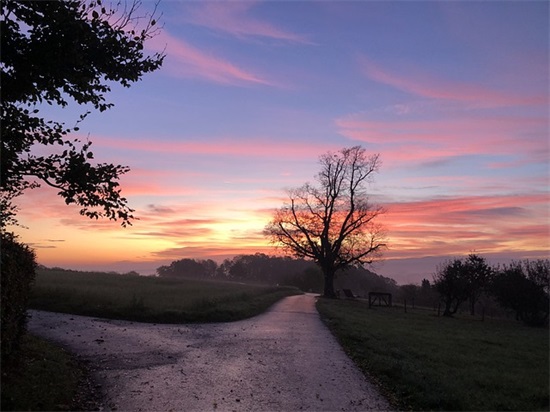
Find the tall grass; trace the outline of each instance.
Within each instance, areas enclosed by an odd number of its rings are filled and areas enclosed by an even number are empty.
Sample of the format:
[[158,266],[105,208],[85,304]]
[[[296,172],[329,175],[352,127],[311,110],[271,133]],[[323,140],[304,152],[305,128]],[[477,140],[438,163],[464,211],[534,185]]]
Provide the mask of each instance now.
[[363,371],[374,379],[398,408],[408,410],[462,410],[466,411],[483,410],[549,410],[549,342],[548,329],[530,328],[512,321],[490,319],[483,322],[466,317],[460,318],[444,318],[427,311],[405,311],[395,308],[368,308],[368,304],[361,301],[326,300],[321,298],[316,304],[325,322],[337,337],[344,348]]
[[300,293],[296,288],[253,285],[228,282],[116,275],[118,274],[42,269],[37,272],[36,284],[33,289],[30,301],[31,308],[58,312],[147,322],[170,323],[231,321],[250,317],[262,312],[282,297]]

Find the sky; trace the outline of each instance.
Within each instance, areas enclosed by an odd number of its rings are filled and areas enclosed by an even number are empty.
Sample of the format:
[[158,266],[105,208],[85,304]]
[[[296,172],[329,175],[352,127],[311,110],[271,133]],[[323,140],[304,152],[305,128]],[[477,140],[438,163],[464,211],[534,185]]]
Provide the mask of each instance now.
[[[34,247],[39,264],[82,270],[136,271],[152,275],[157,267],[182,258],[211,259],[218,261],[240,254],[278,252],[261,233],[275,211],[286,201],[286,190],[315,180],[321,154],[357,145],[380,155],[382,165],[369,189],[371,201],[388,210],[379,220],[387,232],[388,250],[371,269],[402,284],[429,279],[443,261],[476,252],[492,263],[505,263],[512,259],[549,257],[549,3],[545,1],[295,1],[205,2],[163,0],[158,7],[164,29],[145,46],[148,52],[167,50],[164,66],[128,89],[115,85],[107,99],[116,105],[107,112],[90,114],[75,137],[90,141],[97,161],[126,165],[132,170],[121,178],[123,192],[138,218],[130,228],[121,228],[118,222],[87,220],[45,186],[21,196],[19,222],[29,228],[16,229],[22,240]],[[49,108],[47,114],[72,126],[86,109],[74,104],[66,109]],[[152,9],[155,3],[143,1],[143,10]]]

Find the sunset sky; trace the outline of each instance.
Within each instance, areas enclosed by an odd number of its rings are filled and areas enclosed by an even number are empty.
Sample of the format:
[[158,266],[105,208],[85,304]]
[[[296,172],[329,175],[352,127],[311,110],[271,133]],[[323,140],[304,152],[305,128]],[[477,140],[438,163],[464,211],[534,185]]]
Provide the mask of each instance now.
[[[30,229],[18,229],[21,240],[34,246],[40,264],[77,269],[153,272],[158,266],[183,258],[222,260],[240,253],[273,252],[262,231],[273,213],[285,201],[285,190],[312,181],[319,168],[318,156],[328,151],[361,144],[370,153],[379,153],[383,164],[371,187],[371,199],[388,210],[383,217],[389,244],[384,261],[374,266],[374,271],[403,283],[430,279],[439,261],[475,251],[495,263],[510,259],[547,257],[549,249],[549,64],[549,3],[545,1],[414,2],[394,1],[185,2],[164,0],[159,6],[165,29],[146,46],[152,51],[166,50],[165,66],[128,89],[116,86],[108,99],[116,105],[108,112],[91,114],[80,127],[80,139],[90,138],[97,161],[128,165],[132,171],[122,178],[123,191],[140,220],[124,230],[117,222],[87,220],[45,186],[21,197],[20,222]],[[85,108],[74,105],[66,109],[53,108],[44,114],[73,126]],[[150,9],[155,4],[145,1],[143,6]]]

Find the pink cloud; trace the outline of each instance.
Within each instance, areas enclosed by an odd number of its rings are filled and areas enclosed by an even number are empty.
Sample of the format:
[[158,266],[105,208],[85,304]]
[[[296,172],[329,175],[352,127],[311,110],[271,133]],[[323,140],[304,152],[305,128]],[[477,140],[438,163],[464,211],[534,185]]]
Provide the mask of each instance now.
[[[472,196],[437,198],[419,201],[399,202],[388,202],[383,205],[389,211],[379,219],[386,226],[390,245],[389,251],[385,254],[388,259],[427,256],[445,256],[462,255],[475,251],[481,254],[546,250],[550,247],[548,235],[548,197],[545,193],[513,196]],[[257,209],[258,203],[251,204],[249,210],[242,214],[232,215],[232,207],[225,204],[222,209],[228,213],[220,213],[220,205],[206,201],[183,204],[170,204],[156,203],[141,207],[138,213],[141,219],[132,227],[122,231],[116,222],[88,220],[79,216],[77,211],[61,205],[53,190],[37,191],[25,198],[29,208],[26,212],[27,222],[33,229],[33,233],[40,233],[40,221],[57,221],[63,230],[70,228],[83,230],[87,233],[103,232],[110,242],[139,241],[153,245],[160,241],[161,247],[152,247],[143,260],[162,259],[169,261],[185,257],[196,258],[212,258],[219,261],[239,253],[276,252],[261,234],[262,221],[268,222],[274,211],[266,205]],[[56,264],[53,259],[65,259],[67,244],[57,244],[64,234],[48,231],[31,241],[36,248],[49,248],[39,253],[49,259],[40,262],[50,264]],[[251,220],[258,221],[260,225],[243,229],[242,225]],[[56,242],[49,240],[45,233],[56,233]],[[268,198],[269,202],[281,206],[281,199]],[[83,256],[70,264],[82,264]],[[54,257],[52,246],[57,246],[57,258]],[[126,258],[135,252],[130,251],[119,258]],[[39,203],[41,208],[32,207]],[[29,212],[32,218],[29,222]]]
[[195,172],[175,171],[163,171],[148,169],[132,168],[128,173],[121,177],[120,182],[124,196],[193,196],[202,194],[203,190],[199,188],[182,182],[193,182],[204,175]]
[[[512,143],[520,134],[534,129],[542,130],[546,124],[546,118],[528,118],[516,116],[487,116],[479,118],[475,116],[465,117],[458,116],[452,119],[422,120],[413,120],[393,119],[389,121],[363,120],[354,114],[346,117],[338,118],[335,122],[342,132],[347,134],[351,137],[378,143],[398,143],[414,141],[418,142],[433,143],[453,141],[458,138],[481,138],[492,143],[497,139],[507,139]],[[524,146],[524,142],[520,143]]]
[[[80,207],[75,205],[66,205],[61,197],[57,194],[58,190],[45,185],[39,188],[26,191],[24,195],[17,198],[16,202],[20,209],[19,217],[22,224],[32,229],[44,222],[56,224],[80,230],[90,230],[107,232],[114,231],[122,234],[129,233],[129,230],[121,230],[119,222],[103,219],[89,219],[79,214]],[[150,196],[154,197],[161,196],[197,196],[204,195],[204,191],[200,188],[192,188],[181,185],[171,185],[163,179],[142,183],[143,179],[147,179],[147,173],[159,176],[158,172],[138,170],[136,179],[129,179],[127,174],[121,180],[122,195],[126,197],[133,196]],[[163,221],[168,213],[169,207],[161,213],[159,208],[141,207],[135,199],[129,199],[129,206],[135,209],[134,216],[140,219],[133,222],[135,228],[142,228],[157,221]],[[214,210],[210,205],[194,203],[190,206],[174,208],[173,215],[182,216],[194,216]]]
[[308,159],[316,160],[319,155],[327,151],[341,149],[340,145],[330,144],[313,144],[309,142],[297,141],[283,141],[274,137],[268,138],[259,137],[247,139],[236,137],[216,137],[204,139],[186,138],[179,140],[163,140],[159,138],[148,140],[139,140],[115,137],[94,136],[94,147],[106,147],[114,149],[135,150],[150,153],[158,153],[180,155],[199,155],[245,157]]
[[264,76],[242,68],[227,60],[205,52],[195,47],[183,40],[174,37],[170,35],[164,30],[157,36],[149,40],[148,47],[155,51],[159,52],[165,50],[167,55],[163,68],[173,76],[187,78],[201,78],[216,83],[228,85],[243,85],[250,84],[274,86],[276,84],[269,80]]
[[362,69],[366,76],[373,80],[425,98],[472,103],[477,107],[496,107],[522,105],[539,105],[548,103],[548,97],[545,93],[535,96],[526,96],[494,90],[480,85],[461,82],[456,82],[439,78],[432,74],[421,73],[407,68],[407,75],[405,76],[384,68],[363,56],[359,60]]
[[[449,214],[452,213],[466,218],[469,222],[473,216],[459,215],[461,213],[471,213],[477,211],[495,211],[495,213],[502,213],[503,209],[508,209],[508,214],[516,214],[516,209],[527,208],[536,205],[545,205],[548,201],[548,194],[528,194],[526,195],[496,196],[475,196],[455,197],[439,198],[414,202],[394,203],[386,206],[393,210],[392,214],[406,216],[410,216],[413,212],[416,216],[420,215],[433,216],[436,222],[438,218],[444,216],[443,223],[449,223]],[[485,215],[482,219],[486,219]]]
[[268,22],[255,18],[251,14],[251,9],[258,3],[254,2],[238,2],[204,2],[186,10],[189,14],[188,20],[194,24],[230,34],[239,38],[260,37],[302,44],[312,44],[309,39],[305,36],[286,31],[275,26]]
[[380,218],[388,230],[393,257],[407,256],[414,252],[424,255],[465,254],[473,250],[481,252],[500,252],[508,250],[536,250],[549,247],[548,229],[546,223],[548,219],[548,196],[544,194],[510,196],[471,196],[434,199],[413,202],[385,203],[388,212]]
[[[411,202],[388,203],[384,205],[389,211],[380,221],[386,226],[389,239],[390,248],[386,255],[389,259],[410,257],[463,255],[474,251],[481,253],[495,253],[533,251],[548,247],[547,216],[544,211],[548,200],[546,195],[520,195],[516,196],[471,196],[435,199]],[[267,253],[276,253],[277,249],[271,248],[258,229],[234,232],[229,240],[209,238],[210,231],[201,231],[227,222],[218,217],[209,219],[182,219],[177,216],[187,216],[179,206],[161,209],[162,218],[157,223],[149,222],[149,228],[156,228],[156,232],[143,231],[140,236],[164,238],[171,238],[178,242],[177,246],[159,250],[153,255],[167,259],[179,259],[183,257],[220,259],[240,253],[254,253],[260,251]],[[267,222],[273,214],[273,209],[261,209],[250,212],[250,216],[255,216]],[[239,226],[239,219],[234,219],[235,228]],[[188,209],[187,213],[196,213]],[[152,206],[151,211],[158,209]]]
[[537,162],[546,161],[548,154],[548,144],[545,134],[547,119],[534,117],[504,116],[479,117],[473,116],[468,117],[458,116],[452,119],[422,120],[405,120],[399,118],[388,121],[374,120],[366,120],[357,115],[351,115],[334,120],[341,134],[351,139],[377,145],[395,162],[406,161],[423,161],[465,155],[522,155],[520,162]]

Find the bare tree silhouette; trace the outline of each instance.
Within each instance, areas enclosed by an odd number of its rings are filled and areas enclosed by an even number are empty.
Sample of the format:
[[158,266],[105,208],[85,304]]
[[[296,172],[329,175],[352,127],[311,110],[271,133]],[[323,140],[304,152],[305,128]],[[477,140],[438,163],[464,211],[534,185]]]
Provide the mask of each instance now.
[[318,264],[322,271],[324,279],[324,297],[336,297],[333,284],[336,271],[350,266],[368,264],[378,257],[385,246],[383,230],[375,223],[375,219],[384,212],[382,207],[370,204],[366,187],[373,174],[379,170],[380,162],[378,154],[368,156],[362,146],[349,147],[334,153],[328,152],[320,157],[321,172],[316,176],[317,186],[307,183],[301,187],[288,191],[289,201],[276,211],[272,220],[266,227],[264,232],[274,244],[280,245],[286,252],[299,257],[312,259]]

